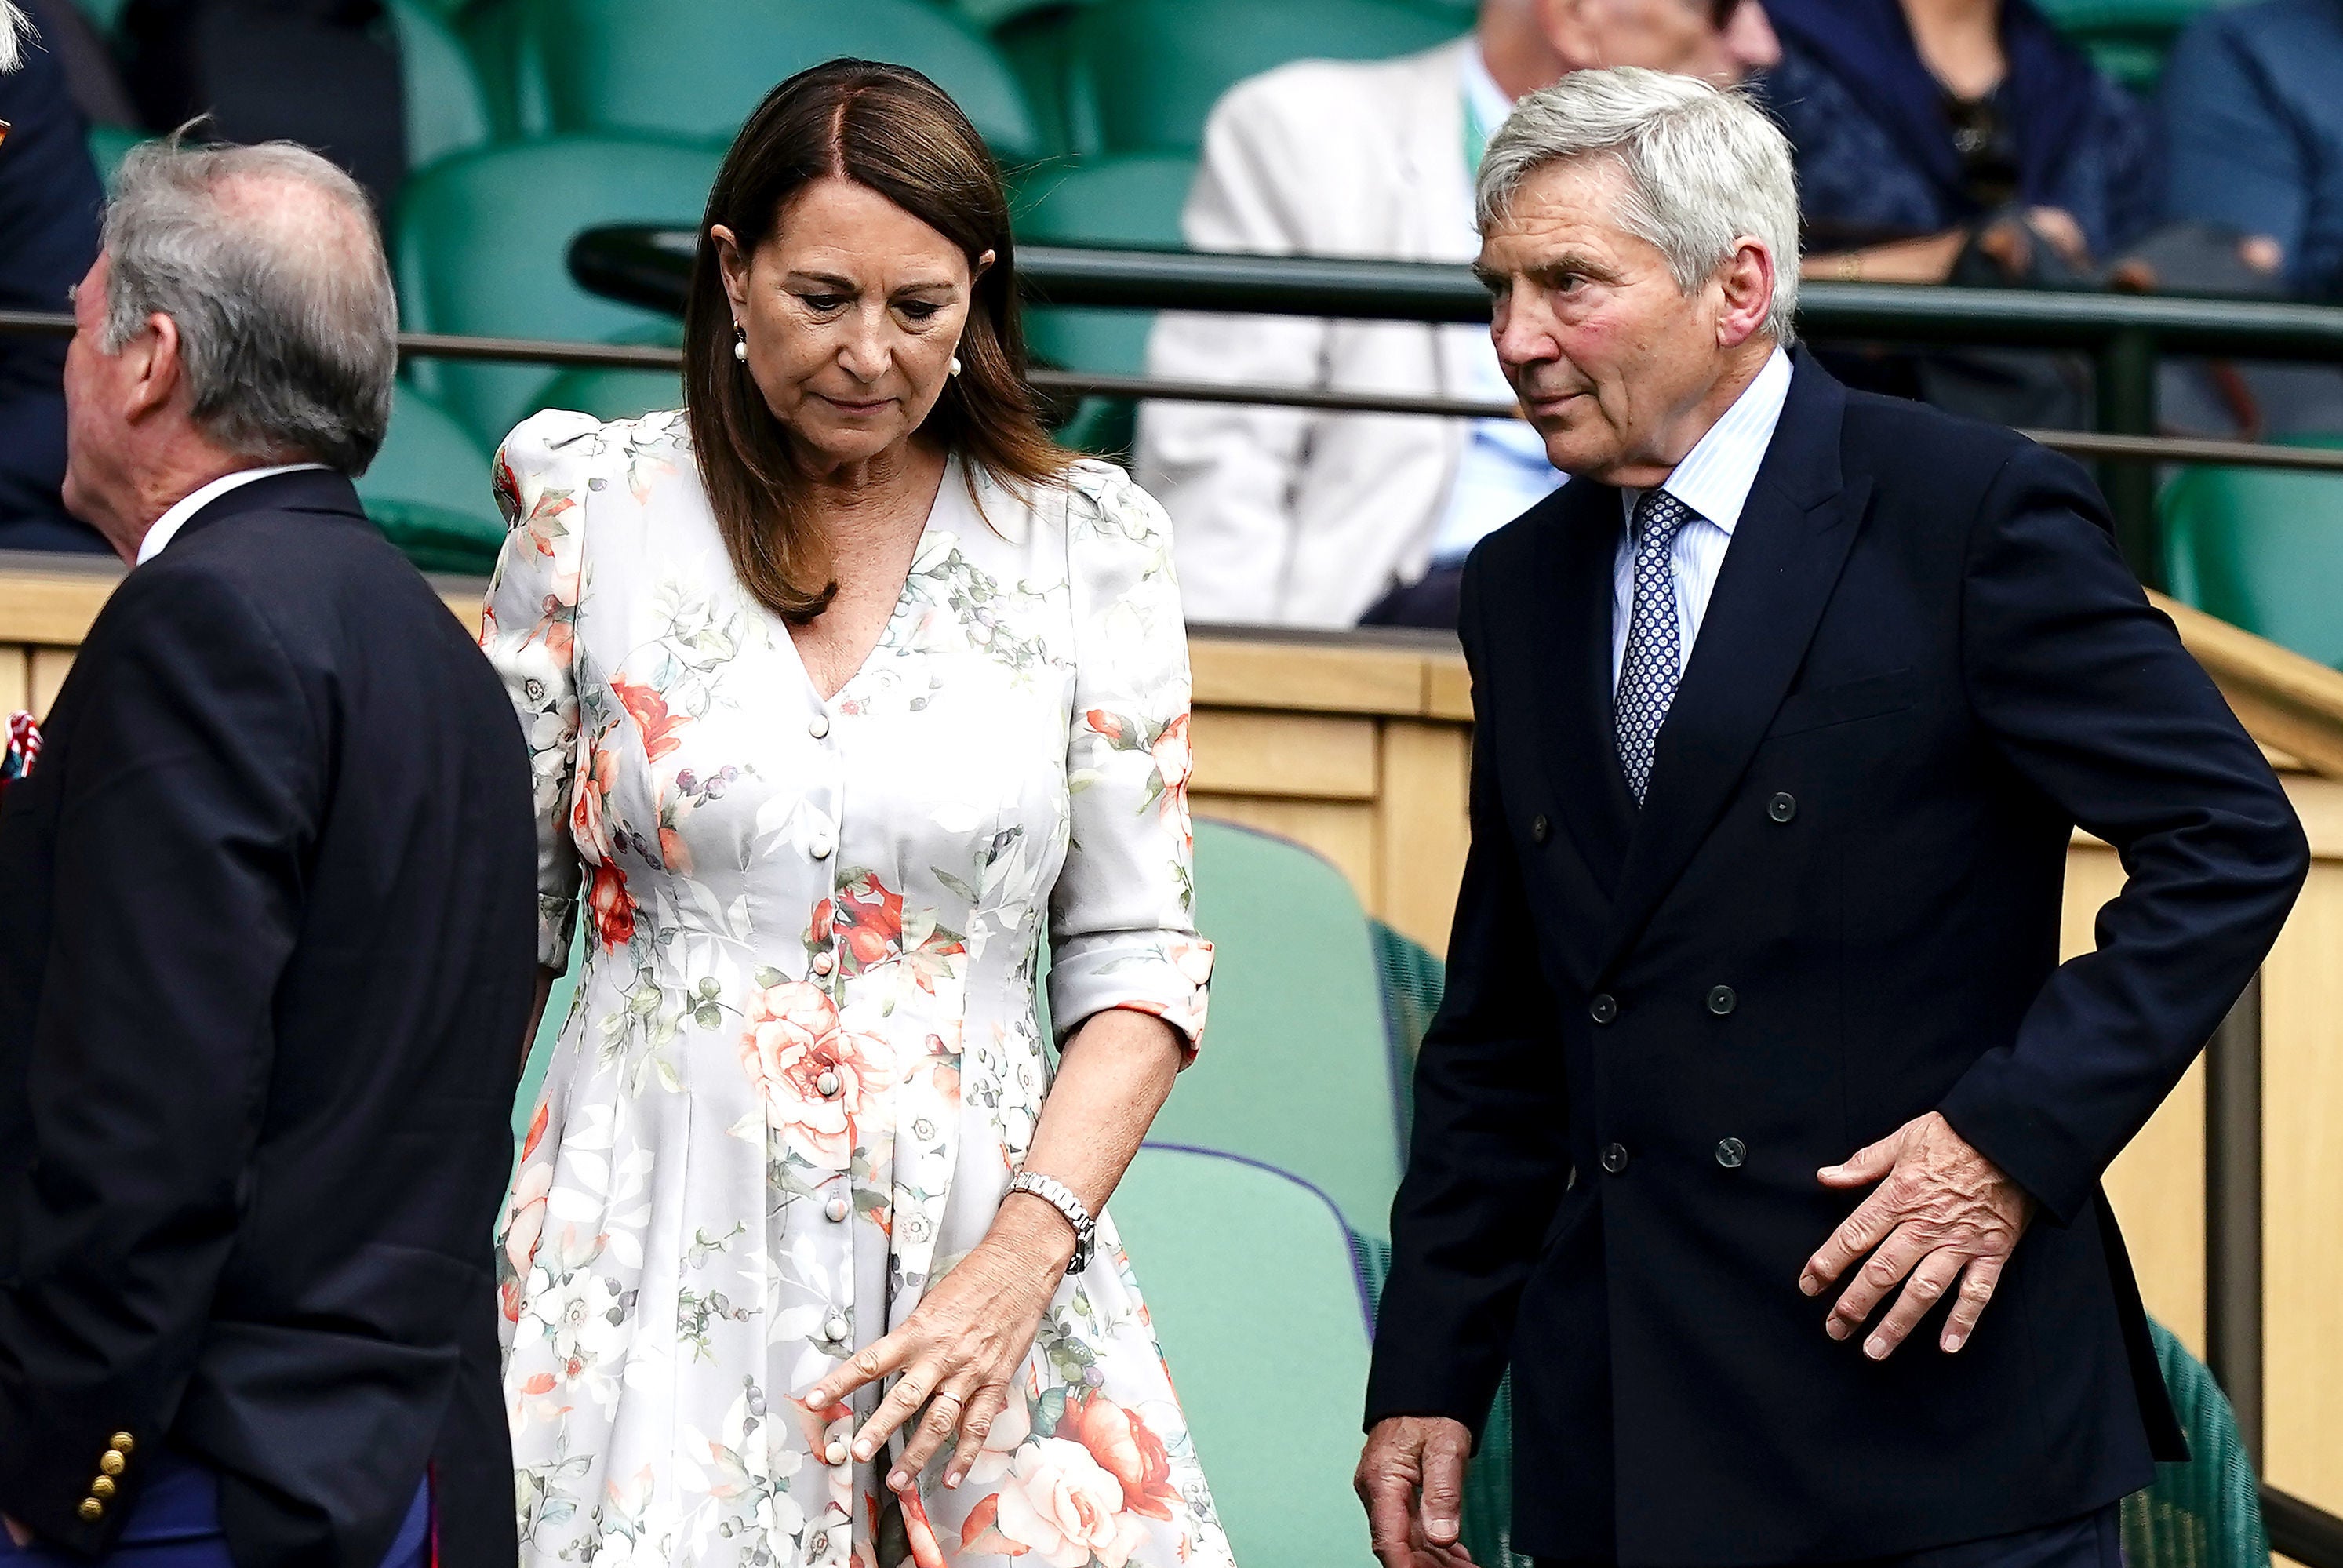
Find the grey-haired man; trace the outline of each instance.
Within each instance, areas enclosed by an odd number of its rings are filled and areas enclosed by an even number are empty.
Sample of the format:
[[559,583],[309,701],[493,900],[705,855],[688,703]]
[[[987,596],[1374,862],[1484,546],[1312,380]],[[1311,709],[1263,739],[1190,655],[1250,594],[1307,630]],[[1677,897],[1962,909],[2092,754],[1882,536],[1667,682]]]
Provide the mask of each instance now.
[[531,1000],[534,859],[528,773],[498,680],[433,591],[366,520],[351,485],[383,439],[397,353],[391,285],[366,199],[345,174],[289,145],[196,150],[156,145],[132,152],[106,218],[103,252],[78,290],[67,367],[69,502],[133,568],[89,631],[48,719],[39,762],[0,803],[0,1565],[110,1557],[177,1568],[511,1563],[515,1551],[488,1234],[509,1167],[513,1052]]
[[[1461,633],[1475,679],[1473,829],[1443,1007],[1424,1042],[1358,1480],[1386,1568],[1453,1562],[1463,1462],[1509,1358],[1514,1372],[1514,1546],[1546,1563],[1753,1568],[1856,1561],[1909,1568],[2120,1568],[2116,1503],[2183,1449],[2099,1175],[2171,1088],[2268,950],[2308,868],[2305,838],[2269,766],[2126,568],[2083,471],[2012,433],[1846,389],[1788,346],[1795,288],[1796,199],[1783,134],[1747,99],[1679,77],[1618,69],[1578,74],[1527,99],[1493,140],[1480,176],[1481,257],[1499,359],[1569,487],[1479,545],[1464,571]],[[2099,917],[2097,951],[2058,963],[2063,860],[2078,824],[2118,849],[2130,879]]]

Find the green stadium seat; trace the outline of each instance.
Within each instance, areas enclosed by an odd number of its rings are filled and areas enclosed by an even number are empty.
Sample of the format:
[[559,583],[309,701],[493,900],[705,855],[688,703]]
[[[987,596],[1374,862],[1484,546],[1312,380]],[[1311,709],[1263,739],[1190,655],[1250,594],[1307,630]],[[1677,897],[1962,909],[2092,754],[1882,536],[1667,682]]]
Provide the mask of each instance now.
[[133,127],[108,126],[93,126],[87,132],[87,146],[102,182],[110,188],[116,175],[130,149],[141,142],[149,139],[149,133]]
[[110,41],[114,36],[122,15],[127,5],[127,0],[75,0],[75,6],[95,30]]
[[575,1003],[577,986],[582,971],[586,922],[581,919],[574,928],[569,966],[551,987],[544,1011],[524,1062],[523,1070],[516,1096],[512,1124],[516,1140],[524,1139],[549,1067],[552,1049]]
[[1458,9],[1392,0],[1280,0],[1273,5],[1252,0],[1114,0],[1084,7],[1066,22],[1066,111],[1075,152],[1196,151],[1211,108],[1230,85],[1282,64],[1302,58],[1377,59],[1433,47],[1469,30],[1472,19]]
[[445,156],[486,144],[493,135],[488,102],[469,55],[439,6],[427,0],[387,0],[386,10],[399,52],[408,169],[417,171]]
[[[2343,598],[2343,475],[2247,467],[2189,468],[2166,487],[2160,498],[2167,579],[2176,598],[2328,665],[2343,667],[2343,618],[2335,608]],[[2301,444],[2343,448],[2343,438],[2328,437]]]
[[521,53],[537,56],[517,68],[541,74],[551,127],[558,131],[641,131],[729,141],[772,85],[800,70],[842,55],[893,62],[920,69],[951,95],[1003,162],[1022,163],[1045,151],[1016,79],[982,35],[959,16],[922,0],[705,0],[663,8],[650,26],[638,0],[518,0],[525,6]]
[[564,371],[542,389],[536,399],[542,407],[580,411],[604,421],[632,419],[653,411],[681,408],[684,396],[679,373],[630,369],[577,368]]
[[1212,1149],[1274,1163],[1327,1193],[1353,1231],[1383,1240],[1400,1165],[1397,1112],[1378,980],[1365,916],[1342,873],[1312,852],[1287,840],[1226,823],[1201,820],[1194,825],[1198,924],[1218,947],[1205,1050],[1184,1074],[1153,1127],[1159,1141]]
[[2258,1482],[2231,1407],[2209,1372],[2161,1323],[2149,1323],[2161,1370],[2192,1454],[2186,1463],[2157,1464],[2151,1486],[2124,1501],[2122,1517],[2122,1551],[2128,1568],[2270,1568],[2270,1550],[2260,1509]]
[[[398,203],[393,260],[407,328],[417,331],[600,341],[673,325],[670,317],[588,295],[570,280],[565,257],[574,235],[596,225],[630,221],[698,223],[722,151],[708,145],[656,139],[572,136],[478,150],[444,161],[410,180]],[[491,447],[533,407],[549,377],[542,367],[422,359],[409,372],[419,387],[436,397],[483,445]]]
[[2199,13],[2215,7],[2222,0],[2041,0],[2042,9],[2056,29],[2082,49],[2102,71],[2136,91],[2151,92],[2161,74],[2164,58],[2180,30]]
[[1341,1218],[1322,1192],[1272,1167],[1212,1151],[1151,1144],[1141,1149],[1108,1205],[1108,1222],[1128,1249],[1236,1562],[1288,1568],[1373,1568],[1365,1522],[1349,1483],[1360,1450],[1359,1414],[1370,1352],[1363,1290],[1353,1270]]
[[[1181,246],[1180,216],[1195,168],[1193,159],[1179,154],[1136,154],[1036,168],[1021,180],[1014,197],[1015,227],[1020,242],[1088,244],[1175,248]],[[1154,314],[1136,310],[1046,307],[1031,309],[1024,317],[1030,348],[1037,362],[1061,368],[1135,376],[1145,371],[1146,342]],[[1070,444],[1101,454],[1128,452],[1135,411],[1128,400],[1085,398],[1058,436]]]
[[369,516],[420,570],[484,576],[490,570],[507,531],[493,500],[488,452],[429,397],[403,382],[395,386],[392,418],[382,448],[356,486]]

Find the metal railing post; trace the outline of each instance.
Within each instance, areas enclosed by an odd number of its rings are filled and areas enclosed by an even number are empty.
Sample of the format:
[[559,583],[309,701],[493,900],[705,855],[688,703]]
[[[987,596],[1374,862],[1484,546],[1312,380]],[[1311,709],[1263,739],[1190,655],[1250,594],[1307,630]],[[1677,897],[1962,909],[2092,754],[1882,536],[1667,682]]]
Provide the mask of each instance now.
[[[2105,432],[2137,435],[2153,435],[2156,423],[2157,344],[2147,331],[2131,328],[2109,333],[2096,354],[2095,376],[2098,429]],[[2153,467],[2138,463],[2100,463],[2099,481],[2113,513],[2119,547],[2141,579],[2151,588],[2163,588],[2162,560],[2155,504],[2157,475]]]
[[2205,1127],[2206,1362],[2235,1411],[2242,1440],[2258,1472],[2263,1457],[2264,1372],[2262,1132],[2262,987],[2258,973],[2213,1036],[2206,1051]]

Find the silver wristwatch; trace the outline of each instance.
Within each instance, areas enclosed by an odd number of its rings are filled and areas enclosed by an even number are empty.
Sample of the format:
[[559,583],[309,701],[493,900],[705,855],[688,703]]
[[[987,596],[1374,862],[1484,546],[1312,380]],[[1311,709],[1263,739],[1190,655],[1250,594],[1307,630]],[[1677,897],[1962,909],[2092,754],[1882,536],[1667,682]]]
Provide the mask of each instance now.
[[1076,1243],[1067,1271],[1070,1275],[1080,1271],[1088,1266],[1094,1251],[1096,1221],[1071,1190],[1057,1179],[1032,1171],[1020,1171],[1011,1184],[1010,1192],[1023,1192],[1036,1197],[1054,1207],[1073,1229]]

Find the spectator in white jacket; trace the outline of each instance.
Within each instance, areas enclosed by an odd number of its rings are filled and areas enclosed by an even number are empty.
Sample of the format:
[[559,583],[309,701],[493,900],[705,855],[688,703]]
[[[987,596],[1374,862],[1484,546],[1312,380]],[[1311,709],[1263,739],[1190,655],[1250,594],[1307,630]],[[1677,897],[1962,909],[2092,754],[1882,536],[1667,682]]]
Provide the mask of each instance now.
[[[1631,64],[1732,83],[1774,61],[1778,50],[1756,0],[1483,0],[1473,35],[1429,52],[1382,62],[1293,62],[1236,85],[1213,108],[1182,225],[1188,246],[1202,250],[1468,262],[1478,253],[1471,191],[1482,148],[1521,96],[1577,68]],[[1367,623],[1453,626],[1457,572],[1470,546],[1560,484],[1534,430],[1522,421],[1328,413],[1278,407],[1154,402],[1141,409],[1137,457],[1141,482],[1170,508],[1183,597],[1192,620],[1335,627]],[[1149,369],[1157,377],[1505,402],[1511,399],[1485,327],[1166,313],[1150,339]]]

